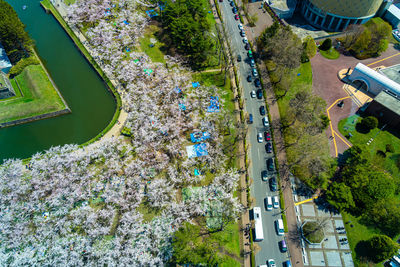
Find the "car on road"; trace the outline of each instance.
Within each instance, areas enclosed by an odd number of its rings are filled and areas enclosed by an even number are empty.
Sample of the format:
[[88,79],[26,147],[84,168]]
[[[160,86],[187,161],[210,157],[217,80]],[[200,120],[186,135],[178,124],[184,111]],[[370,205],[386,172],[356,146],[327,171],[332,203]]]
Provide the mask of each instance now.
[[264,169],[261,173],[262,182],[263,181],[267,181],[268,179],[268,172],[265,170]]
[[266,141],[271,141],[271,136],[269,132],[267,130],[266,132],[265,130],[264,135]]
[[263,90],[259,89],[257,91],[257,97],[258,99],[262,99],[263,93],[262,95],[262,91]]
[[258,133],[257,136],[257,141],[260,143],[264,142],[263,141],[262,133]]
[[271,210],[273,209],[273,205],[272,198],[271,196],[268,196],[264,199],[265,203],[265,207],[267,211]]
[[252,77],[251,74],[247,76],[247,81],[250,82],[252,81]]
[[254,81],[255,86],[257,87],[261,87],[261,84],[259,79],[257,77]]
[[243,25],[240,23],[238,25],[239,30],[243,31],[242,30],[244,31]]
[[253,116],[254,115],[250,114],[249,115],[248,123],[251,124],[253,123]]
[[264,106],[260,106],[259,109],[260,115],[264,116],[265,114],[265,107]]
[[239,15],[237,14],[234,16],[235,20],[239,20]]
[[268,158],[267,161],[267,167],[268,171],[274,171],[275,169],[274,162],[273,158]]
[[232,7],[235,5],[233,1],[231,1],[230,4]]
[[235,7],[234,8],[233,6],[232,11],[235,15],[237,12],[237,8]]
[[258,77],[258,73],[256,68],[253,68],[252,71],[252,73],[254,77]]
[[268,153],[272,153],[272,145],[269,141],[265,146],[266,152]]
[[277,186],[276,179],[275,177],[271,177],[269,180],[269,183],[270,189],[272,192],[276,192],[277,190]]
[[245,49],[248,50],[250,50],[250,47],[249,43],[246,43],[245,45]]
[[262,122],[263,120],[263,124],[265,127],[269,127],[269,123],[268,118],[266,115],[264,118],[263,116]]
[[255,90],[252,90],[250,93],[251,97],[254,98],[256,97],[256,93]]
[[238,54],[237,61],[240,62],[241,62],[242,59],[240,54],[239,56]]
[[270,259],[267,261],[268,267],[276,267],[276,264],[274,260],[272,259]]
[[287,247],[286,242],[287,241],[283,240],[279,242],[279,247],[281,252],[283,253],[287,252]]
[[284,231],[283,220],[281,219],[279,219],[275,221],[275,225],[276,229],[278,235],[280,236],[284,235]]
[[250,65],[253,69],[255,67],[255,63],[254,59],[251,59],[250,61]]
[[244,44],[248,43],[248,40],[245,36],[243,39],[243,43],[246,43]]
[[279,207],[279,201],[278,196],[274,196],[273,199],[273,207],[274,209],[278,209]]
[[253,58],[253,54],[251,50],[248,51],[248,56],[250,59]]
[[283,262],[283,266],[286,267],[292,267],[290,260],[286,260],[288,261]]
[[243,31],[240,31],[240,33],[241,37],[245,37],[246,35],[245,36],[245,31],[241,30]]
[[223,2],[223,0],[219,0],[219,2]]

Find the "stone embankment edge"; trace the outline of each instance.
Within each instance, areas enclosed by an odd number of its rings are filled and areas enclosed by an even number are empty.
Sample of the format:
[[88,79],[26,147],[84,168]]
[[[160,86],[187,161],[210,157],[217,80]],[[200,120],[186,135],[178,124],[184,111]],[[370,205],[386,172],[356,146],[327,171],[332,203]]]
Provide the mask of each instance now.
[[112,93],[113,97],[117,104],[116,110],[112,119],[108,125],[98,134],[95,137],[80,145],[82,147],[90,144],[98,140],[106,134],[116,123],[119,117],[122,107],[122,101],[120,95],[114,87],[109,78],[105,74],[82,44],[79,39],[75,34],[73,30],[68,26],[67,22],[63,19],[61,15],[50,2],[44,3],[44,1],[39,2],[46,12],[47,13],[51,13],[57,21],[74,43],[78,49],[88,62],[96,71],[105,83],[108,90]]

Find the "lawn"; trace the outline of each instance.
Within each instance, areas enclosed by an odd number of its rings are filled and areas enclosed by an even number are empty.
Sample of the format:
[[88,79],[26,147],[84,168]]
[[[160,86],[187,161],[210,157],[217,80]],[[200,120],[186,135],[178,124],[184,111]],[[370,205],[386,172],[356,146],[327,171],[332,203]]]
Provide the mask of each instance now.
[[[356,124],[362,119],[357,114],[352,116],[344,119],[339,122],[339,130],[343,135],[347,137],[350,142],[355,145],[365,145],[371,138],[375,139],[367,146],[370,150],[371,156],[374,160],[372,162],[382,168],[386,170],[394,177],[400,177],[400,140],[395,134],[399,135],[400,133],[396,132],[392,129],[386,128],[381,131],[377,128],[372,130],[368,133],[362,133],[356,130]],[[386,151],[386,144],[392,144],[395,152],[391,153]],[[385,152],[386,156],[385,158],[376,154],[378,150]],[[349,137],[349,133],[351,133],[353,137]]]
[[[22,73],[14,78],[16,80],[11,80],[13,87],[18,83],[20,89],[21,89],[23,96],[17,97],[4,101],[0,101],[0,123],[8,122],[20,119],[32,117],[34,116],[62,110],[66,108],[61,98],[53,86],[41,65],[30,65]],[[16,93],[19,93],[18,85],[15,89]]]
[[335,60],[333,59],[338,59],[340,57],[340,53],[333,47],[330,48],[330,49],[326,51],[322,50],[319,50],[319,53],[324,57],[328,59]]
[[156,33],[161,30],[158,26],[154,25],[150,25],[146,30],[143,37],[140,40],[140,46],[141,50],[147,54],[151,59],[154,62],[158,62],[165,63],[164,53],[160,50],[160,48],[165,45],[159,41],[156,37]]

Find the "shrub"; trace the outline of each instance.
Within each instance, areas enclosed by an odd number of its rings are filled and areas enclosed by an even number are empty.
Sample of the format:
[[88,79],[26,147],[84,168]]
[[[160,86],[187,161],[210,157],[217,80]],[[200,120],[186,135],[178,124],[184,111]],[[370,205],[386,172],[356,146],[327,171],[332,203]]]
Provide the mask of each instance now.
[[377,150],[376,154],[381,157],[384,158],[386,158],[386,153],[385,152],[381,150]]
[[315,41],[311,36],[307,36],[303,43],[304,53],[306,53],[307,57],[310,58],[314,57],[316,53],[316,46]]
[[391,144],[386,144],[386,152],[390,152],[391,153],[395,152],[394,146]]
[[371,130],[376,128],[378,125],[378,120],[377,118],[372,116],[368,116],[368,117],[362,119],[361,121],[361,125],[367,129]]
[[319,49],[325,51],[329,50],[332,46],[332,40],[330,38],[326,38],[328,39],[325,39],[321,46],[319,46]]
[[39,64],[39,62],[35,57],[31,56],[31,57],[22,59],[15,65],[11,68],[9,74],[11,78],[12,78],[20,74],[27,66],[31,65],[35,65]]

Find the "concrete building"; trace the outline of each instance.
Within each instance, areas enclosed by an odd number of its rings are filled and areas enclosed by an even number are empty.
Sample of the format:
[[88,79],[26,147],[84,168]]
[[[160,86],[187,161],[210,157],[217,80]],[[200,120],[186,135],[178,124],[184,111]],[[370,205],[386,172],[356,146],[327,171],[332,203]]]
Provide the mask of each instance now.
[[7,55],[5,50],[1,44],[0,42],[0,71],[3,71],[5,73],[9,73],[7,72],[11,69],[12,65]]
[[301,11],[304,18],[312,25],[327,31],[335,32],[344,30],[351,24],[362,24],[366,22],[376,14],[384,2],[385,3],[389,2],[386,0],[316,0],[302,0]]
[[395,5],[393,4],[389,6],[389,7],[386,11],[383,16],[384,19],[391,24],[394,29],[398,29],[400,24],[400,9]]

